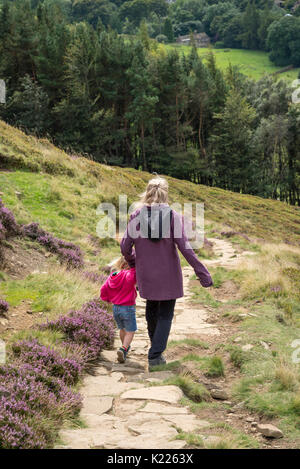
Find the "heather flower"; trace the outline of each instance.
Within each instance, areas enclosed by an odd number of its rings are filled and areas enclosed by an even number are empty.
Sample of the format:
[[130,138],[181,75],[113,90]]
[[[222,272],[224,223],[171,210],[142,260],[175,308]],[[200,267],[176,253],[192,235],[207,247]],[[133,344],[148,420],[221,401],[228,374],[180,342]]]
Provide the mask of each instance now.
[[30,364],[37,370],[40,372],[45,370],[49,375],[62,379],[67,384],[72,385],[78,382],[80,373],[82,372],[80,365],[74,360],[64,358],[56,351],[48,347],[39,344],[37,340],[33,339],[34,340],[21,341],[12,345],[12,350],[14,355],[20,362]]
[[41,228],[38,223],[31,223],[31,224],[23,226],[22,230],[24,235],[29,237],[34,240],[35,240],[51,252],[57,254],[62,262],[64,262],[71,268],[80,268],[84,265],[82,252],[80,248],[74,244],[70,242],[65,241],[55,237]]
[[17,362],[13,364],[0,367],[0,448],[11,449],[44,449],[53,445],[55,437],[55,431],[53,427],[53,419],[60,425],[65,417],[79,414],[82,404],[82,397],[67,387],[62,380],[48,375],[46,371],[38,367]]
[[83,276],[89,281],[100,285],[103,284],[107,277],[107,276],[102,273],[90,271],[85,271],[84,273],[83,271]]
[[9,304],[4,300],[0,299],[0,314],[3,314],[7,312],[9,308]]
[[28,423],[28,419],[25,415],[15,414],[5,403],[0,401],[0,426],[1,430],[0,435],[0,449],[47,449],[47,444],[45,435],[39,434],[35,428],[33,429]]
[[6,230],[2,223],[1,222],[0,220],[0,241],[4,240],[6,237]]
[[1,199],[0,200],[0,224],[1,222],[0,228],[1,238],[5,233],[5,237],[12,236],[19,234],[20,230],[19,226],[16,221],[12,213],[9,209],[5,207]]
[[86,352],[84,358],[86,363],[93,361],[99,358],[101,351],[105,348],[109,348],[113,345],[114,335],[114,322],[111,314],[104,310],[99,300],[92,300],[83,306],[80,310],[71,312],[68,316],[62,316],[58,319],[47,323],[41,326],[42,329],[47,328],[65,333],[67,343],[75,343],[84,347]]
[[44,415],[61,418],[67,415],[74,415],[80,411],[82,399],[80,395],[72,391],[61,379],[48,375],[46,371],[41,368],[19,362],[12,363],[14,364],[4,366],[0,368],[0,399],[4,396],[8,397],[16,402],[15,410],[22,409],[28,413],[42,411]]

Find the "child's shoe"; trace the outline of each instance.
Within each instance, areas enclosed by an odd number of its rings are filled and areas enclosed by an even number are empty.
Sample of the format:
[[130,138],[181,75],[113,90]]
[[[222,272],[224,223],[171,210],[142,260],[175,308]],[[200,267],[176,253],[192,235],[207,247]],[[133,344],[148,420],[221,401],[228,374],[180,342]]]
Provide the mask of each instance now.
[[117,359],[119,363],[125,363],[127,356],[128,352],[129,351],[124,348],[125,347],[120,347],[120,348],[117,352]]

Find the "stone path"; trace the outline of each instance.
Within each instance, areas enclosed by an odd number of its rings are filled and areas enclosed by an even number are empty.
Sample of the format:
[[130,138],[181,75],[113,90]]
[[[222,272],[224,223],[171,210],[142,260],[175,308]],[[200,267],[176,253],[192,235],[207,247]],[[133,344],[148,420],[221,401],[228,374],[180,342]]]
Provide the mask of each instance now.
[[[176,439],[179,430],[189,432],[209,426],[208,422],[199,419],[186,408],[180,404],[183,394],[180,388],[172,385],[166,386],[159,385],[162,381],[173,375],[169,371],[147,373],[147,353],[149,344],[145,319],[145,302],[139,298],[137,302],[137,318],[139,330],[135,337],[129,359],[125,364],[118,364],[116,360],[116,351],[119,346],[119,339],[116,338],[115,351],[103,351],[101,365],[97,370],[96,376],[89,376],[85,378],[81,392],[85,398],[81,415],[87,428],[71,429],[66,429],[61,432],[61,438],[64,443],[60,448],[86,449],[91,448],[120,449],[178,449],[186,447],[185,441]],[[199,334],[204,335],[220,335],[219,330],[213,325],[208,322],[208,311],[188,305],[191,294],[188,286],[190,277],[194,272],[192,268],[186,266],[183,270],[184,279],[185,297],[177,301],[174,320],[170,340],[178,340]],[[223,254],[220,260],[204,262],[208,265],[231,265],[236,262],[235,252],[230,243],[226,241],[214,239],[217,254]]]
[[218,259],[205,260],[205,264],[207,267],[211,266],[215,267],[220,266],[227,268],[234,268],[242,259],[255,254],[255,252],[251,251],[243,251],[242,253],[238,253],[230,242],[226,240],[216,238],[212,238],[208,240],[214,244],[213,248],[214,252]]

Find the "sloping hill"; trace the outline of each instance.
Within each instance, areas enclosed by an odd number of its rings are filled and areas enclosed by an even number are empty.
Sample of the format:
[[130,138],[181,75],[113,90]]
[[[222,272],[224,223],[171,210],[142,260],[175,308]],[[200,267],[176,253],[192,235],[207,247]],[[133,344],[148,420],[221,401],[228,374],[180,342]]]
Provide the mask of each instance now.
[[[118,194],[127,194],[130,203],[136,200],[139,193],[143,191],[151,175],[145,172],[102,165],[81,157],[71,156],[58,149],[46,140],[36,140],[0,121],[0,190],[5,204],[13,210],[20,222],[38,221],[48,230],[72,240],[82,239],[83,235],[95,233],[95,210],[100,202],[118,202]],[[251,238],[262,238],[267,241],[275,240],[298,244],[300,239],[300,213],[299,209],[280,202],[230,192],[169,178],[172,202],[201,201],[205,202],[205,216],[207,222],[212,222],[212,226],[243,233]]]
[[[198,327],[199,311],[208,320],[201,331],[188,327],[186,319],[181,319],[185,336],[177,335],[166,350],[168,380],[161,383],[181,387],[185,395],[185,405],[202,420],[208,420],[212,423],[207,432],[212,432],[215,448],[299,448],[300,435],[299,426],[299,365],[292,358],[293,349],[298,345],[300,318],[300,276],[300,209],[280,202],[225,191],[169,178],[172,202],[201,201],[205,202],[206,234],[211,237],[210,250],[200,253],[212,257],[204,260],[213,275],[214,289],[201,289],[190,269],[185,269],[185,290],[191,292],[183,309],[179,302],[178,314],[187,313],[191,322]],[[47,141],[30,137],[0,121],[0,197],[21,224],[36,222],[47,232],[43,244],[23,234],[1,241],[5,262],[0,267],[0,339],[6,339],[10,356],[23,348],[23,356],[28,358],[27,349],[34,347],[34,359],[45,353],[44,345],[51,348],[50,354],[60,361],[71,353],[65,341],[64,317],[75,310],[77,328],[86,325],[85,341],[92,333],[86,320],[97,313],[100,319],[91,330],[97,331],[103,320],[103,312],[92,299],[97,297],[104,278],[103,267],[120,252],[116,240],[101,240],[96,237],[97,207],[100,202],[118,202],[118,194],[127,194],[130,203],[136,200],[150,177],[150,173],[101,165],[83,158],[66,154]],[[79,396],[73,396],[75,409],[65,409],[56,415],[56,408],[51,409],[49,427],[45,428],[34,419],[24,416],[25,421],[36,428],[47,441],[30,442],[26,447],[52,447],[57,441],[57,433],[64,420],[75,414],[75,424],[78,429]],[[63,246],[75,246],[84,256],[83,268],[67,270],[65,262],[60,262],[59,253],[49,247],[49,240],[58,243],[54,236],[66,241]],[[252,423],[267,423],[271,421],[280,427],[285,436],[280,440],[266,440]],[[182,432],[180,438],[190,447],[209,447],[208,440],[195,432]],[[210,337],[207,333],[209,322],[220,335]],[[218,398],[209,397],[206,389],[212,389],[219,391]],[[139,303],[138,315],[143,322],[144,306]],[[51,320],[54,330],[38,326]],[[108,351],[112,367],[115,359],[115,352]],[[220,392],[228,398],[225,406],[220,398]],[[8,432],[0,444],[9,444]],[[19,339],[26,340],[21,347],[15,345]],[[145,361],[147,345],[145,341],[143,355]],[[83,359],[81,355],[75,359],[75,365]],[[256,255],[248,255],[249,250],[256,251]],[[16,446],[25,447],[19,440]],[[186,338],[187,329],[191,337]]]

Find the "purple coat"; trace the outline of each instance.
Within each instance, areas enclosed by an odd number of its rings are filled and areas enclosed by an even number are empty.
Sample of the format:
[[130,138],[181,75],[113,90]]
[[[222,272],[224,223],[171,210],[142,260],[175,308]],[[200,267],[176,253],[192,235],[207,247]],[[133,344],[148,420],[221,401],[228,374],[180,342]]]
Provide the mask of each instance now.
[[164,209],[169,210],[171,220],[169,234],[166,236],[162,236],[156,233],[156,239],[150,239],[152,231],[147,238],[143,233],[143,222],[138,222],[141,218],[141,210],[146,212],[151,209],[145,207],[137,211],[131,215],[127,228],[121,243],[121,250],[123,255],[131,267],[136,266],[137,282],[140,296],[145,299],[158,301],[176,299],[184,296],[183,287],[183,282],[181,265],[177,249],[178,248],[188,262],[193,268],[203,287],[208,287],[212,285],[212,279],[208,271],[205,267],[199,260],[191,247],[182,227],[180,238],[176,230],[176,238],[174,235],[174,223],[178,222],[182,225],[181,216],[175,211],[170,212],[169,206],[166,203],[150,207],[155,216]]

